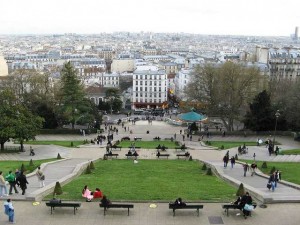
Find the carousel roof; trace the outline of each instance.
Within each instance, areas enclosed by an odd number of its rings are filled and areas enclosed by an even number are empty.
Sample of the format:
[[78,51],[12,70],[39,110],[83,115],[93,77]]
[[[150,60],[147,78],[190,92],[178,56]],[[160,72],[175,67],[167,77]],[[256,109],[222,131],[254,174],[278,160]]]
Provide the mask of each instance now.
[[193,122],[201,121],[207,118],[205,115],[196,113],[197,112],[192,111],[187,113],[181,114],[178,116],[181,120]]

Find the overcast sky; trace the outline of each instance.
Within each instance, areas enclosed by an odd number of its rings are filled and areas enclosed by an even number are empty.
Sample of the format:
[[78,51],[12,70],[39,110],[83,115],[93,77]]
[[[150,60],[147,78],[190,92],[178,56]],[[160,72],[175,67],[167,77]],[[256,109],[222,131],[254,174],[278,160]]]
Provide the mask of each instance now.
[[121,31],[138,32],[142,31],[147,32],[179,32],[205,34],[250,35],[281,36],[288,36],[294,32],[296,26],[300,26],[300,0],[294,0],[185,0],[70,0],[0,0],[0,34],[16,34],[67,33],[71,32],[76,33],[95,33]]

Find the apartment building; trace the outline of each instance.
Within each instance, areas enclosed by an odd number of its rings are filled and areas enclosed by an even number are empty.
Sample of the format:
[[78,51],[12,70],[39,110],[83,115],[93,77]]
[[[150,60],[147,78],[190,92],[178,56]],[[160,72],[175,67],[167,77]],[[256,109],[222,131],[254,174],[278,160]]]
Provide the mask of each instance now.
[[175,79],[175,95],[180,98],[184,100],[185,96],[184,92],[187,84],[190,82],[190,78],[191,78],[190,74],[191,70],[189,69],[183,69],[183,68],[176,74]]
[[295,80],[300,78],[300,49],[294,48],[280,48],[282,49],[269,48],[257,46],[256,49],[256,58],[258,63],[265,64],[269,71],[266,71],[271,79],[288,79]]
[[163,104],[167,102],[168,80],[166,72],[163,70],[136,70],[133,74],[133,84],[132,105],[132,109],[145,108],[163,108]]

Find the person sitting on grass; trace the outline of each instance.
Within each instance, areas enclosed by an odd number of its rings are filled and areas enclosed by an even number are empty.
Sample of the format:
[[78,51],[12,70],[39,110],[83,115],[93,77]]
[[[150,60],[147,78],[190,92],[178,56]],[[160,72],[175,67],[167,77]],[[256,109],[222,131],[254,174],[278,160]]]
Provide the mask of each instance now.
[[95,199],[96,198],[102,198],[103,196],[103,195],[100,189],[98,188],[97,187],[93,194],[93,198]]
[[86,198],[86,201],[89,202],[93,199],[93,192],[92,192],[89,190],[87,185],[85,185],[82,191],[82,197]]
[[111,201],[105,196],[107,195],[103,195],[103,197],[100,202],[101,202],[101,204],[105,207],[106,207],[111,204]]

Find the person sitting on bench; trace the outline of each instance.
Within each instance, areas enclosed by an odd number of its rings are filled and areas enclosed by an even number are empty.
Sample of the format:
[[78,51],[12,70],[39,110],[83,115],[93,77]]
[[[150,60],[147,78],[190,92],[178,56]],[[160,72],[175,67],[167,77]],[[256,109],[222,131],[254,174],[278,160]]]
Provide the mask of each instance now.
[[160,150],[158,148],[156,156],[158,156],[159,158],[160,154]]
[[132,155],[136,157],[139,156],[139,155],[135,150]]
[[132,155],[132,153],[130,149],[127,154],[128,155]]
[[187,152],[185,154],[186,157],[190,156],[190,154],[191,153]]
[[174,203],[174,205],[179,206],[186,206],[186,203],[183,202],[181,197],[180,197],[176,199]]
[[34,150],[33,149],[31,145],[30,148],[30,156],[34,156],[35,154]]
[[181,147],[181,150],[184,150],[186,147],[184,143]]
[[86,198],[86,201],[89,202],[93,199],[93,192],[92,192],[89,190],[87,185],[85,185],[82,191],[82,197]]
[[106,207],[111,204],[111,201],[105,196],[107,195],[103,195],[103,197],[100,202],[101,202],[101,204],[105,207]]

